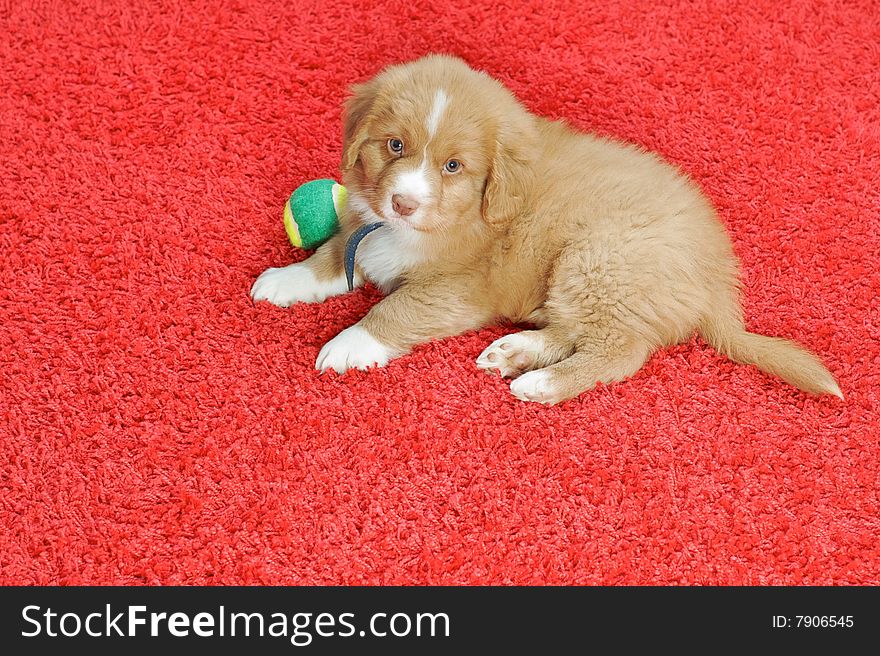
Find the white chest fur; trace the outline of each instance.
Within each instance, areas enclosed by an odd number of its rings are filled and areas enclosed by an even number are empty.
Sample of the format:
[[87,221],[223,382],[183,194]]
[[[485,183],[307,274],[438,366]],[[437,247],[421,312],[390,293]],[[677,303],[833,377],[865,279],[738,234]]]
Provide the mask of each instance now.
[[[386,226],[367,235],[359,245],[356,252],[355,261],[365,277],[386,293],[390,291],[396,286],[404,272],[416,266],[424,260],[420,246],[418,233],[403,227],[394,228]],[[357,212],[365,223],[383,221],[357,193],[352,193],[348,199],[349,206]]]
[[410,235],[408,230],[396,230],[389,227],[384,227],[366,236],[358,247],[355,260],[365,277],[386,293],[396,286],[404,272],[414,267],[423,261],[415,235]]

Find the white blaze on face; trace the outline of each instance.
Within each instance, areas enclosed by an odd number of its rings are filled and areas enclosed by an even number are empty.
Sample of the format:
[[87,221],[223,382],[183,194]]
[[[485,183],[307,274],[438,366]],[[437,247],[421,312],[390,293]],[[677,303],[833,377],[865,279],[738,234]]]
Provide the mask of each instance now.
[[431,187],[427,175],[427,167],[424,159],[419,168],[415,170],[405,172],[399,175],[392,194],[398,194],[409,197],[421,204],[425,203],[431,197]]
[[434,137],[449,100],[447,95],[443,89],[439,89],[435,94],[431,111],[426,122],[426,126],[430,139]]
[[[399,175],[390,195],[398,194],[409,197],[421,204],[425,203],[431,199],[432,190],[428,174],[428,159],[427,152],[429,143],[436,133],[449,102],[449,98],[444,89],[438,89],[435,93],[431,109],[424,123],[428,134],[428,139],[423,150],[422,160],[418,168],[414,170],[407,171]],[[393,211],[391,207],[391,201],[389,196],[387,210]]]

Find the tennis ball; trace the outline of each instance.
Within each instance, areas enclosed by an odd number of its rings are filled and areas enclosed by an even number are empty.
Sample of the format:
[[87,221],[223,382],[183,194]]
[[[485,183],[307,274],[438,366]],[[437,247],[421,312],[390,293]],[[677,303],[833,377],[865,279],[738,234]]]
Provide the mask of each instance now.
[[288,237],[294,246],[306,249],[317,248],[334,234],[338,228],[339,222],[338,217],[345,207],[347,199],[346,188],[331,179],[318,179],[303,184],[296,189],[285,204],[284,211],[284,224]]

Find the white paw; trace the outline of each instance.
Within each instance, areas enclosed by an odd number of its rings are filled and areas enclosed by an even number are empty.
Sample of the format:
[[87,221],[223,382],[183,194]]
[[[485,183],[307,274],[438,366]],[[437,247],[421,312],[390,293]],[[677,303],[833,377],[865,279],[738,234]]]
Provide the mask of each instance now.
[[381,367],[398,354],[393,350],[377,341],[369,332],[356,325],[344,330],[323,346],[319,354],[315,366],[317,370],[324,371],[332,369],[341,374],[352,368],[363,370],[375,366]]
[[510,389],[514,396],[523,401],[529,401],[550,404],[560,401],[552,383],[550,374],[545,370],[537,370],[528,372],[524,374],[511,383]]
[[535,331],[525,331],[504,336],[496,340],[481,353],[476,360],[477,366],[491,373],[499,373],[504,377],[514,377],[525,371],[534,367],[540,353],[544,346],[543,338]]
[[253,284],[250,294],[254,301],[266,300],[275,305],[282,307],[286,307],[298,302],[314,303],[322,301],[331,296],[341,294],[347,291],[347,284],[343,276],[330,281],[321,281],[317,279],[311,269],[304,263],[297,263],[281,268],[269,268],[260,275]]

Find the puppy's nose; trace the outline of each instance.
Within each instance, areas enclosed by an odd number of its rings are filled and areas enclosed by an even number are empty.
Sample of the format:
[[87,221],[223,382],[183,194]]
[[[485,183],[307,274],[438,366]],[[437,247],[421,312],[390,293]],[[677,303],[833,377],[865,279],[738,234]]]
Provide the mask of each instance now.
[[396,212],[402,216],[410,216],[417,210],[420,203],[411,197],[399,194],[394,194],[392,197],[392,206],[395,212]]

